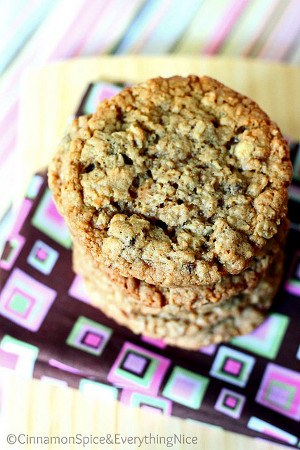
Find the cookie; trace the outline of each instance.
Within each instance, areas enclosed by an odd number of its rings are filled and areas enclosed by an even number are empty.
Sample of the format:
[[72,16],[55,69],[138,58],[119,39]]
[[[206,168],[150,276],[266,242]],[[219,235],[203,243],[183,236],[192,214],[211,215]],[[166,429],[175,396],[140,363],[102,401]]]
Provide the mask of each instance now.
[[203,346],[226,341],[235,336],[249,333],[262,323],[278,289],[283,270],[283,252],[279,259],[272,264],[265,278],[260,281],[256,289],[250,294],[242,294],[224,302],[220,302],[215,305],[206,305],[197,311],[190,312],[182,310],[174,310],[174,306],[168,305],[157,312],[154,308],[144,307],[132,297],[124,295],[103,273],[97,281],[82,273],[89,296],[93,305],[99,308],[107,315],[120,324],[129,327],[135,334],[142,334],[154,338],[163,339],[165,343],[188,349],[198,349]]
[[244,292],[248,293],[253,291],[275,258],[283,247],[285,243],[289,223],[287,219],[284,219],[277,234],[272,238],[251,263],[250,267],[240,274],[236,275],[230,275],[216,283],[212,285],[205,286],[185,287],[168,287],[151,285],[132,277],[125,277],[108,269],[104,266],[99,264],[78,242],[74,241],[74,255],[73,255],[75,271],[81,271],[91,279],[101,279],[102,274],[106,275],[110,280],[124,294],[128,294],[145,306],[157,308],[167,305],[172,305],[190,310],[197,308],[208,303],[220,302],[240,293]]
[[60,147],[49,169],[49,184],[58,207],[72,232],[100,264],[117,271],[123,276],[137,278],[150,284],[170,286],[179,284],[183,286],[214,284],[229,274],[237,275],[247,268],[251,261],[275,234],[287,210],[287,188],[291,181],[292,171],[288,146],[279,129],[253,101],[208,77],[189,76],[185,78],[177,76],[167,79],[157,78],[124,90],[111,99],[100,102],[95,113],[75,119]]
[[[146,305],[134,296],[127,293],[122,292],[116,284],[103,272],[95,270],[91,270],[91,260],[82,252],[82,248],[79,249],[77,244],[74,249],[73,264],[74,271],[90,282],[98,292],[104,292],[108,303],[114,303],[121,309],[129,313],[133,312],[162,317],[167,320],[171,320],[175,318],[185,319],[191,322],[199,321],[203,324],[202,320],[206,319],[204,315],[213,312],[219,317],[224,317],[228,315],[228,312],[236,314],[251,301],[252,297],[248,295],[235,295],[215,303],[204,303],[192,309],[185,308],[185,305],[178,305],[170,303],[162,306]],[[281,261],[283,258],[283,250],[277,255],[277,260]],[[204,324],[208,325],[209,321],[215,321],[212,314]],[[273,270],[272,266],[267,269],[267,276]],[[256,297],[253,298],[257,301]]]

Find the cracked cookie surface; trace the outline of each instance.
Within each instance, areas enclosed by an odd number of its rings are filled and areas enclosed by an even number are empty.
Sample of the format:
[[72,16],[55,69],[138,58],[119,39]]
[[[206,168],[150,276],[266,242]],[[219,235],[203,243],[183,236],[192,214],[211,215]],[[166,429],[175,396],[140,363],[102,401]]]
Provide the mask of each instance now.
[[156,285],[152,285],[132,277],[124,277],[118,273],[112,271],[97,262],[78,242],[74,241],[73,252],[73,264],[75,272],[80,273],[97,283],[97,280],[101,280],[106,277],[124,294],[128,295],[135,299],[141,306],[152,308],[159,310],[167,305],[175,311],[186,310],[191,311],[207,305],[215,305],[220,306],[223,301],[241,293],[251,293],[256,287],[268,270],[273,261],[278,258],[284,247],[288,230],[289,221],[284,219],[277,234],[273,238],[269,240],[267,244],[251,262],[250,266],[241,273],[237,275],[229,275],[212,285],[195,286],[185,287],[168,287]]
[[94,114],[75,119],[50,167],[49,182],[56,203],[72,232],[97,261],[124,276],[131,276],[151,284],[169,286],[181,284],[185,286],[211,284],[230,274],[237,274],[244,270],[259,251],[276,233],[287,209],[287,190],[292,173],[288,147],[278,128],[254,102],[208,77],[177,77],[167,79],[157,78],[131,88],[127,88],[111,99],[100,102]]

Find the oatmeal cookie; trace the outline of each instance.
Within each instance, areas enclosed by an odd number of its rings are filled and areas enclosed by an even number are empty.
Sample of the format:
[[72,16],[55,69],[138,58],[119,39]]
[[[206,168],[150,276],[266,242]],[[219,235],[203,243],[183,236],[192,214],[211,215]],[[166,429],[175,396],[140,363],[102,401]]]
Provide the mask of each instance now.
[[101,283],[104,274],[124,294],[128,294],[133,297],[144,306],[156,308],[160,308],[166,305],[172,305],[175,307],[181,307],[187,310],[193,310],[208,303],[220,302],[240,293],[249,293],[253,291],[273,261],[275,257],[278,258],[278,253],[283,249],[287,234],[289,221],[284,219],[277,234],[270,240],[251,263],[248,269],[237,275],[230,275],[216,283],[212,285],[202,286],[178,287],[168,287],[152,285],[132,277],[125,277],[108,269],[104,266],[98,263],[78,242],[74,241],[73,254],[73,263],[75,271],[83,274],[93,280],[99,279]]
[[283,268],[283,252],[280,258],[272,264],[265,278],[260,281],[256,289],[250,294],[241,294],[228,301],[207,305],[194,312],[182,311],[175,311],[173,306],[168,305],[160,311],[150,308],[144,307],[132,297],[123,294],[105,275],[101,275],[101,281],[96,282],[83,274],[86,287],[93,305],[99,308],[107,315],[120,324],[128,327],[136,334],[143,334],[155,338],[162,339],[168,344],[188,349],[199,349],[200,347],[229,340],[234,336],[246,334],[254,330],[264,320],[279,286]]
[[246,269],[262,247],[275,235],[287,209],[287,188],[291,181],[292,171],[288,146],[279,129],[253,101],[208,77],[189,76],[185,78],[177,76],[166,79],[157,78],[124,90],[111,99],[100,102],[95,113],[75,119],[62,143],[49,169],[49,183],[56,203],[72,232],[94,257],[102,264],[126,277],[134,277],[154,285],[202,285],[215,283],[229,274],[236,275]]

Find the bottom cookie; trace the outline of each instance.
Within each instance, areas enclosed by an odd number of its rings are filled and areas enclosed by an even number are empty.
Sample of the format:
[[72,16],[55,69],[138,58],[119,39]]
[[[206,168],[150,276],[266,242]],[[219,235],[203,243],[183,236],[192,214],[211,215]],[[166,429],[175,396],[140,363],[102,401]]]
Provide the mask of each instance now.
[[241,294],[226,301],[200,308],[193,312],[165,307],[161,308],[148,308],[142,305],[133,297],[125,294],[104,274],[100,272],[98,277],[91,277],[87,265],[79,264],[74,257],[74,267],[76,272],[83,276],[90,299],[93,305],[99,308],[107,315],[120,324],[126,326],[137,334],[142,334],[154,338],[163,339],[165,343],[183,348],[196,350],[204,346],[230,340],[233,336],[248,334],[263,322],[279,286],[283,269],[283,254],[279,254],[276,262],[271,265],[266,275],[252,293]]

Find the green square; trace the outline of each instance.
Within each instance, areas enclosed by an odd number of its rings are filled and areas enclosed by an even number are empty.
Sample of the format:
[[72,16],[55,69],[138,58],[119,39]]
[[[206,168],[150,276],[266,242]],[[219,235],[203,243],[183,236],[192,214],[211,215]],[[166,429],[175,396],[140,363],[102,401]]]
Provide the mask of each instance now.
[[[79,316],[70,333],[66,341],[67,344],[73,347],[84,351],[94,355],[99,356],[103,351],[105,347],[113,332],[112,329],[87,318],[83,316]],[[98,331],[101,336],[103,336],[103,342],[100,347],[100,349],[96,349],[90,348],[86,345],[82,344],[80,341],[81,336],[83,327],[87,327],[91,332],[95,331],[96,332]]]
[[[171,375],[163,391],[162,395],[170,399],[186,406],[190,408],[197,409],[200,407],[205,393],[207,389],[209,382],[208,378],[183,368],[179,366],[175,366]],[[181,375],[185,378],[196,381],[198,385],[196,389],[196,393],[189,398],[185,398],[173,391],[174,381]]]
[[30,304],[30,300],[20,294],[16,293],[17,294],[14,294],[10,302],[9,307],[16,312],[21,313],[19,314],[24,314],[28,308],[28,307]]

